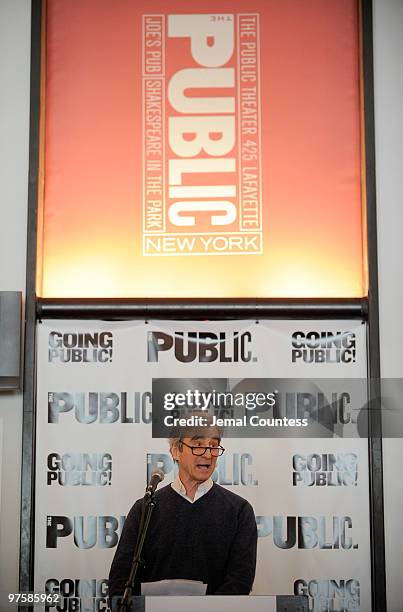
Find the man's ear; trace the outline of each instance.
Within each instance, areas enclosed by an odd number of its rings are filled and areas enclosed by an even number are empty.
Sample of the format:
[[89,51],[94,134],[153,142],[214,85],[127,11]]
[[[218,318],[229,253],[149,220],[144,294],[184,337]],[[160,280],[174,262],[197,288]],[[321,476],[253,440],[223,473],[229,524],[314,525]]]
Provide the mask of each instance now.
[[178,461],[178,456],[180,452],[178,445],[175,445],[171,447],[170,451],[172,456],[174,460],[174,461]]

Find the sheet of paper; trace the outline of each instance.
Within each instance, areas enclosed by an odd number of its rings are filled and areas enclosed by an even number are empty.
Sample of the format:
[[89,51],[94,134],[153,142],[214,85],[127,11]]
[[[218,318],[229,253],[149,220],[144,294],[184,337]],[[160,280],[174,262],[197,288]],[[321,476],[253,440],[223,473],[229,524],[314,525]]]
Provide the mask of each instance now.
[[189,612],[190,609],[193,612],[277,612],[276,596],[209,596],[203,597],[193,597],[190,599],[187,597],[152,597],[146,598],[146,612]]
[[153,582],[142,583],[141,588],[141,593],[148,596],[153,595],[185,595],[189,596],[193,595],[198,596],[206,595],[207,584],[204,584],[200,581],[194,581],[182,579],[177,579],[175,580],[164,580]]

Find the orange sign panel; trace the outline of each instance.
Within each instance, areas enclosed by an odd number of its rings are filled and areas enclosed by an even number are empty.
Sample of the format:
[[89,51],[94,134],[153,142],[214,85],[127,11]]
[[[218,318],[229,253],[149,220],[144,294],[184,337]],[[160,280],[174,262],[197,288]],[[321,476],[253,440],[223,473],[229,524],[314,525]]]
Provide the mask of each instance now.
[[366,294],[363,264],[360,127],[359,44],[357,4],[351,0],[311,0],[187,1],[82,0],[78,3],[51,0],[47,10],[45,122],[45,180],[41,261],[39,265],[38,294],[47,297],[358,297]]

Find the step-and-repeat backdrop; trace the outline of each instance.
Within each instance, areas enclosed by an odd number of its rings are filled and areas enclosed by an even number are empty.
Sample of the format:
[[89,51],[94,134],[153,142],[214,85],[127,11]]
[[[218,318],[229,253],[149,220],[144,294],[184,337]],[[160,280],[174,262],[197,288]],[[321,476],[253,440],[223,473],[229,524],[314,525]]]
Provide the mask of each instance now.
[[[323,399],[319,379],[339,381],[331,398],[337,424],[320,437],[297,428],[288,437],[265,436],[263,427],[257,437],[223,437],[225,453],[218,461],[214,481],[249,500],[255,511],[259,537],[257,569],[253,594],[309,594],[311,610],[370,611],[370,556],[367,439],[349,435],[362,400],[353,397],[349,385],[353,380],[366,378],[366,327],[361,321],[284,321],[167,322],[43,321],[38,324],[35,538],[35,589],[61,593],[66,599],[60,610],[106,610],[107,580],[110,566],[128,509],[143,494],[148,475],[158,466],[166,473],[164,485],[173,480],[175,468],[166,439],[152,437],[152,389],[159,379],[187,379],[188,384],[212,389],[226,380],[226,390],[241,390],[251,401],[276,378],[315,380],[314,393],[299,394],[297,380],[287,397],[288,410],[303,405],[302,413],[313,413]],[[273,416],[268,405],[261,416]]]

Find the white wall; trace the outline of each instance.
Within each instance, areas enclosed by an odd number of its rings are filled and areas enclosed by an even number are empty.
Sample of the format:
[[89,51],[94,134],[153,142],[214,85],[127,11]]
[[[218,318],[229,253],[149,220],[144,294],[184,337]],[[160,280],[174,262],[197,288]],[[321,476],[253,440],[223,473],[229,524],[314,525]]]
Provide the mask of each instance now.
[[[374,0],[374,57],[375,103],[376,165],[377,195],[379,275],[381,355],[381,377],[403,378],[403,361],[402,357],[403,335],[403,184],[402,176],[403,158],[403,0]],[[403,463],[403,439],[389,439],[384,441],[384,478],[387,580],[388,612],[401,612],[403,608],[403,568],[402,561],[403,539],[403,481],[400,468]]]
[[[0,0],[0,290],[25,290],[25,275],[28,166],[29,97],[30,46],[30,0]],[[3,452],[0,505],[0,591],[13,591],[18,585],[20,492],[22,409],[22,394],[1,392],[0,397],[0,418],[3,430]]]

